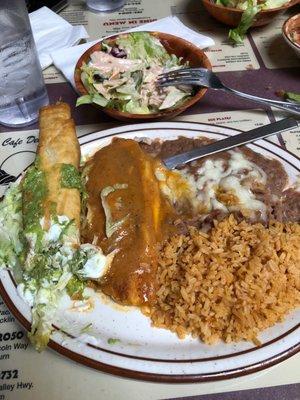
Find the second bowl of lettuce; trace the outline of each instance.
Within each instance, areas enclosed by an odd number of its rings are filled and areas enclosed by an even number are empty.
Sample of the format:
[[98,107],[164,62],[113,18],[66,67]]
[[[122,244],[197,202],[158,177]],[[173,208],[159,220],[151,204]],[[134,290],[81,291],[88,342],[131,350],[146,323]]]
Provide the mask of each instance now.
[[101,41],[90,48],[79,59],[75,68],[75,82],[77,90],[81,95],[77,101],[77,105],[92,103],[112,117],[124,121],[130,121],[162,119],[168,119],[179,114],[201,99],[207,90],[203,88],[187,86],[174,86],[163,88],[157,86],[156,81],[159,74],[184,67],[202,67],[211,69],[211,64],[203,51],[191,43],[178,37],[168,34],[156,32],[136,32],[120,34]]
[[298,0],[201,0],[206,10],[217,20],[227,25],[236,28],[229,31],[229,39],[235,43],[241,43],[243,40],[247,31],[251,27],[256,27],[269,24],[274,18],[282,13],[287,9],[300,2]]

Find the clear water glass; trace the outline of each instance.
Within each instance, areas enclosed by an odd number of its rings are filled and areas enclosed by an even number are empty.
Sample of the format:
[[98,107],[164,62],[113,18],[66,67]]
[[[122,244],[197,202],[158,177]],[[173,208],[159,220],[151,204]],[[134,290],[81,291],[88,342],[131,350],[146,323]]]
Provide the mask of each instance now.
[[102,12],[110,12],[115,11],[119,9],[124,6],[125,2],[125,0],[87,0],[87,6],[91,11]]
[[0,7],[0,84],[0,124],[13,127],[17,127],[29,125],[37,120],[39,108],[49,103],[48,97],[32,33],[28,14],[24,0],[0,0]]

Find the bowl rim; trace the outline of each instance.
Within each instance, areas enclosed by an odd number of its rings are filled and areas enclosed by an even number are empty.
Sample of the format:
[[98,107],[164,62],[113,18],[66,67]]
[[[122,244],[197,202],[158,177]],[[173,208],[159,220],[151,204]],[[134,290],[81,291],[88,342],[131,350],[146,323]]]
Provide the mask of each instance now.
[[[184,104],[185,107],[182,112],[190,107],[203,97],[207,90],[208,89],[199,87],[195,95],[191,97],[177,107],[164,110],[155,113],[145,114],[135,114],[121,111],[111,108],[96,105],[96,107],[106,112],[110,115],[113,114],[117,116],[132,119],[146,120],[147,119],[156,119],[166,117],[170,114],[172,114],[180,109]],[[129,34],[133,32],[122,32],[103,38],[89,47],[79,58],[76,63],[73,76],[77,93],[81,95],[88,94],[87,90],[78,76],[82,64],[92,51],[92,49],[96,48],[105,40],[115,39],[120,36]],[[159,38],[161,34],[171,39],[180,40],[185,47],[189,47],[196,51],[201,53],[204,61],[204,67],[211,70],[212,68],[212,64],[204,51],[191,42],[178,36],[167,33],[156,31],[138,31],[144,33],[146,32]]]
[[283,37],[287,40],[288,44],[290,44],[292,48],[298,51],[300,51],[300,45],[295,44],[290,38],[288,34],[287,25],[291,20],[295,19],[299,19],[299,27],[300,25],[300,13],[299,13],[297,14],[296,14],[287,18],[282,26],[282,33]]
[[[235,8],[231,7],[227,7],[220,5],[216,4],[213,0],[202,0],[202,2],[212,7],[220,9],[223,9],[239,14],[243,13],[244,10],[242,10]],[[289,0],[289,2],[282,6],[266,10],[262,10],[257,14],[263,14],[269,12],[284,10],[295,5],[300,1],[298,0]]]

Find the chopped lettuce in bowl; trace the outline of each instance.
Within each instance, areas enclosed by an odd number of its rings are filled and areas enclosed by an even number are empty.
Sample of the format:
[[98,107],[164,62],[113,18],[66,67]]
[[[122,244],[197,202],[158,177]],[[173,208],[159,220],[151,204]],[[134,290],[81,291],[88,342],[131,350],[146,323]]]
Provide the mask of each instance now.
[[253,24],[255,21],[256,17],[259,12],[264,11],[275,9],[283,6],[289,3],[291,0],[214,0],[217,5],[225,7],[232,8],[239,10],[243,12],[241,18],[239,25],[235,28],[230,30],[228,36],[231,42],[235,44],[242,43],[248,30]]
[[189,66],[187,61],[185,62],[174,54],[169,54],[158,38],[147,32],[136,32],[118,36],[115,40],[110,39],[104,40],[101,44],[101,49],[90,54],[89,61],[81,65],[81,81],[88,93],[78,98],[77,105],[93,103],[104,107],[132,114],[151,114],[177,107],[193,95],[194,91],[192,86],[179,86],[159,87],[156,82],[159,74]]

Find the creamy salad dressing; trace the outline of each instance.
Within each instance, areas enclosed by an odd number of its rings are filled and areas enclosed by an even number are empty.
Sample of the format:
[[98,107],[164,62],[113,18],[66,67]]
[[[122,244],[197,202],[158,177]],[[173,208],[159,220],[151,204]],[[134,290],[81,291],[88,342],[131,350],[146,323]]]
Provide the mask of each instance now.
[[[169,108],[180,101],[192,92],[192,87],[187,85],[179,89],[173,86],[162,88],[157,85],[157,80],[160,74],[179,68],[167,68],[161,65],[151,64],[146,68],[145,63],[141,60],[134,60],[117,58],[103,51],[97,51],[91,54],[91,59],[89,66],[99,71],[100,74],[107,79],[100,83],[93,83],[93,86],[105,99],[110,100],[114,98],[112,91],[114,89],[119,93],[124,95],[124,101],[128,95],[128,100],[132,99],[140,101],[142,107],[155,107],[161,110]],[[136,71],[143,71],[143,80],[141,84],[140,92],[136,91],[134,79],[129,74],[127,77],[120,75],[126,72],[131,73]]]
[[109,39],[103,42],[100,49],[91,54],[89,62],[81,66],[81,80],[89,94],[79,97],[77,104],[95,103],[103,107],[113,108],[134,114],[146,114],[153,113],[179,105],[185,99],[192,95],[193,87],[188,85],[184,87],[178,86],[160,87],[157,83],[158,76],[162,73],[189,66],[174,54],[170,54],[153,34],[142,32],[136,32],[121,36],[114,40]]
[[134,60],[119,58],[117,58],[103,51],[97,51],[91,54],[91,59],[90,66],[91,66],[97,69],[104,75],[108,77],[119,75],[118,74],[129,71],[129,72],[133,72],[142,68],[143,66],[143,60]]

